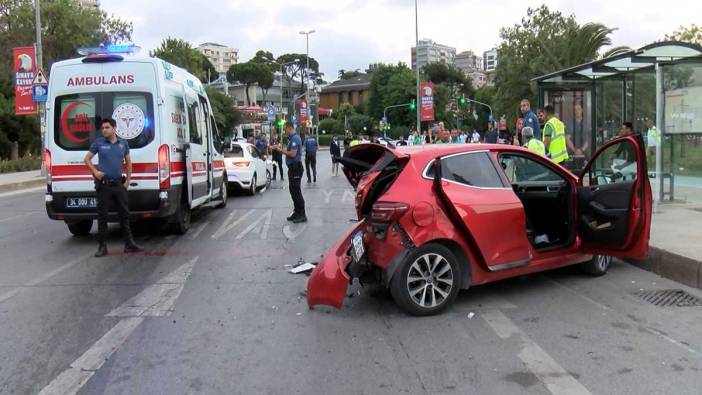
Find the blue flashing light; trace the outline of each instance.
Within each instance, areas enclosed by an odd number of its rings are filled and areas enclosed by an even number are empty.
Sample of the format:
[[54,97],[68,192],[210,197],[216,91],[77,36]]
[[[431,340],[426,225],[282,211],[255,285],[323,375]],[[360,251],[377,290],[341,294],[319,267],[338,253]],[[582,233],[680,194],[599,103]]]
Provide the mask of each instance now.
[[144,120],[144,129],[149,128],[150,124],[150,119],[147,117],[145,117]]
[[136,53],[141,49],[139,46],[132,44],[126,44],[118,45],[114,44],[106,45],[101,44],[100,46],[96,47],[84,47],[78,49],[78,53],[83,56],[98,55],[123,54],[132,54]]

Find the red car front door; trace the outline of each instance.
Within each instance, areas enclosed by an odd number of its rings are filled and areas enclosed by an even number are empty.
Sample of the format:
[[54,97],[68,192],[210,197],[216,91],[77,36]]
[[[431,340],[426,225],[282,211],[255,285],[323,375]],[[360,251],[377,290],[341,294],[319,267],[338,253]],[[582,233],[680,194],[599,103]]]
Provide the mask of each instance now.
[[585,253],[639,259],[646,257],[648,252],[652,210],[652,194],[647,172],[647,165],[643,138],[639,135],[630,135],[612,141],[602,147],[591,159],[581,175],[578,184],[577,214],[578,232]]
[[426,177],[434,177],[434,187],[444,209],[454,225],[465,234],[469,242],[478,247],[486,267],[492,271],[508,269],[528,264],[532,257],[530,245],[526,235],[526,221],[524,209],[521,202],[509,186],[505,186],[487,150],[456,154],[442,157],[432,172],[427,172]]

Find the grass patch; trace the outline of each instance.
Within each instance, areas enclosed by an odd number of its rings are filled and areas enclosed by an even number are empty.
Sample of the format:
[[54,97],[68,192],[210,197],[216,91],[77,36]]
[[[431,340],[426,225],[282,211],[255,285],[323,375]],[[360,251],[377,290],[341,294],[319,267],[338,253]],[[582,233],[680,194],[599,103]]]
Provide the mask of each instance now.
[[41,159],[37,158],[20,158],[22,159],[12,160],[0,161],[0,173],[8,173],[28,171],[35,170],[39,170],[41,166]]

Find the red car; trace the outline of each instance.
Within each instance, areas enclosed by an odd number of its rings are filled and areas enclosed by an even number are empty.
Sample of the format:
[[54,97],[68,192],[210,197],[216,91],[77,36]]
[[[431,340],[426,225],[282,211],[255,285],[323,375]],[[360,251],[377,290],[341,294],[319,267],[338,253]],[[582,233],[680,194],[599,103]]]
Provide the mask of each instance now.
[[347,178],[356,191],[355,204],[359,221],[329,250],[310,276],[307,287],[307,299],[310,306],[322,304],[341,308],[349,283],[356,277],[364,283],[375,279],[388,287],[396,303],[406,312],[416,315],[437,314],[452,303],[460,289],[535,272],[577,264],[587,273],[596,276],[605,274],[613,257],[642,258],[647,256],[651,221],[652,199],[642,136],[632,135],[613,140],[597,151],[579,177],[544,157],[520,147],[505,145],[456,144],[413,146],[395,150],[376,144],[362,144],[349,149],[340,160]]

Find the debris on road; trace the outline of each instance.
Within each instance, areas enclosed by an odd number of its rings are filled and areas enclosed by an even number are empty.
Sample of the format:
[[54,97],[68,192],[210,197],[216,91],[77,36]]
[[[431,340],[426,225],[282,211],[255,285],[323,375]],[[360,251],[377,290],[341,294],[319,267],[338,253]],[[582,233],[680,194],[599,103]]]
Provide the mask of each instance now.
[[470,312],[467,316],[468,319],[472,319],[475,315],[475,313],[474,312]]
[[287,271],[292,274],[297,274],[307,272],[313,270],[316,266],[317,262],[307,262],[303,260],[300,258],[297,263],[291,266],[289,265],[285,265],[285,267],[291,267],[291,269]]

